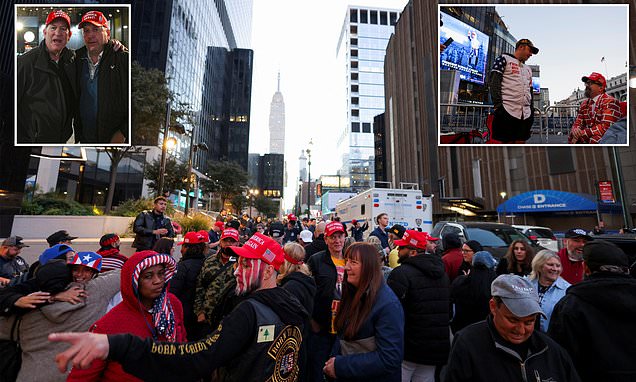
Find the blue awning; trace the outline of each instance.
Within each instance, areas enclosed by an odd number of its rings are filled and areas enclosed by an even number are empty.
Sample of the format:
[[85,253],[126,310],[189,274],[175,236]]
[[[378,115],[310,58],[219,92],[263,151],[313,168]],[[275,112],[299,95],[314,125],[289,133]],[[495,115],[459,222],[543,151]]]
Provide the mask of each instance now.
[[[511,198],[497,207],[497,213],[529,213],[552,212],[583,211],[595,211],[597,208],[597,202],[595,197],[589,194],[573,193],[551,190],[536,190],[529,192],[520,194]],[[614,207],[620,207],[615,203],[611,205],[604,204],[600,206],[602,210],[615,209]]]

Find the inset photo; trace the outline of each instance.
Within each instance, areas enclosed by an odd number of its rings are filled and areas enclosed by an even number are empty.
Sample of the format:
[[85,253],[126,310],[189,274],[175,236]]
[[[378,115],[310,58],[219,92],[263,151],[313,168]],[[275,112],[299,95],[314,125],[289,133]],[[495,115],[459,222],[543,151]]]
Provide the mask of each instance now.
[[629,6],[625,4],[613,5],[439,5],[439,98],[438,121],[440,145],[513,145],[520,144],[540,146],[599,145],[628,146],[628,98]]
[[15,133],[17,146],[57,146],[61,145],[94,146],[129,146],[131,134],[130,111],[130,4],[98,5],[57,4],[53,6],[33,5],[15,5],[15,92]]

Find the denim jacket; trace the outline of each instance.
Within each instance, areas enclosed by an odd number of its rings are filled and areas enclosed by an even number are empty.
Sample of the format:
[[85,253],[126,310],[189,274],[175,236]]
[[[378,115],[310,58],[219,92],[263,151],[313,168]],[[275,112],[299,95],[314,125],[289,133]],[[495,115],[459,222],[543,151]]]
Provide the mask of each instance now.
[[[571,284],[564,280],[563,278],[559,277],[546,292],[540,301],[540,305],[547,318],[540,318],[540,330],[545,333],[547,332],[552,312],[555,306],[565,295],[567,289]],[[539,289],[538,282],[538,278],[531,280],[534,287],[538,294]]]

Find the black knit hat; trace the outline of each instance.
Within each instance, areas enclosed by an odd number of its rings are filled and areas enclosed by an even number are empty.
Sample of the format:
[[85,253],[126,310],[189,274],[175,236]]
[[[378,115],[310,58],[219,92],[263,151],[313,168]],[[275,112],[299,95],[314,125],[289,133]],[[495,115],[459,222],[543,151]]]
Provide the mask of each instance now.
[[583,248],[583,259],[592,272],[599,271],[607,271],[617,273],[626,273],[629,266],[629,260],[625,252],[613,243],[603,240],[594,240],[594,241],[587,242]]

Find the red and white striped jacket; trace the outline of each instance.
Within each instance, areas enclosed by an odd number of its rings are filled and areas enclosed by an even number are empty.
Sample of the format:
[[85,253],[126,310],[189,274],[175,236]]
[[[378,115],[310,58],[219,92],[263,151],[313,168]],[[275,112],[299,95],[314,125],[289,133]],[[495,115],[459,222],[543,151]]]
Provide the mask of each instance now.
[[577,118],[573,125],[572,129],[577,128],[581,129],[583,135],[575,140],[571,132],[568,138],[568,143],[598,143],[609,127],[621,117],[621,114],[619,102],[614,98],[603,92],[597,99],[594,111],[592,111],[593,99],[586,99],[580,106]]

